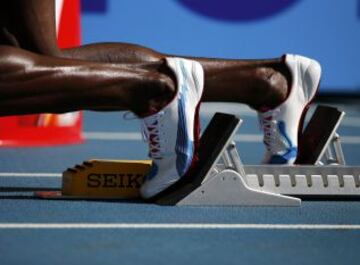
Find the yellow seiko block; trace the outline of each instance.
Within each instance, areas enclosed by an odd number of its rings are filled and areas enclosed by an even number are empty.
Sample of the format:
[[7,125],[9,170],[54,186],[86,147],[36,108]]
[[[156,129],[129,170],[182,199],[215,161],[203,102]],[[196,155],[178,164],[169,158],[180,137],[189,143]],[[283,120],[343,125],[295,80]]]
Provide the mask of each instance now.
[[63,172],[62,185],[62,195],[66,196],[82,198],[117,199],[132,199],[140,197],[139,190],[144,179],[144,175],[148,173],[151,167],[151,160],[91,160],[85,162],[81,165],[78,165]]

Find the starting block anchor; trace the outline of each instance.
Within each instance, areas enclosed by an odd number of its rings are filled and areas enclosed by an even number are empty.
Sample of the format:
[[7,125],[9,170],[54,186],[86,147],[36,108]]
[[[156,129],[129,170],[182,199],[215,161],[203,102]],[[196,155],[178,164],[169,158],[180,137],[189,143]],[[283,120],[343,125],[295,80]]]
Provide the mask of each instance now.
[[351,197],[360,197],[360,167],[345,166],[345,161],[340,142],[340,138],[336,131],[345,113],[331,107],[319,106],[316,110],[299,140],[299,156],[297,160],[297,165],[293,166],[272,165],[246,166],[242,164],[233,139],[235,134],[243,121],[234,115],[216,113],[203,135],[201,139],[199,158],[200,162],[189,177],[185,177],[178,183],[158,195],[155,199],[157,203],[164,205],[193,206],[301,206],[301,198],[314,197],[338,198]]

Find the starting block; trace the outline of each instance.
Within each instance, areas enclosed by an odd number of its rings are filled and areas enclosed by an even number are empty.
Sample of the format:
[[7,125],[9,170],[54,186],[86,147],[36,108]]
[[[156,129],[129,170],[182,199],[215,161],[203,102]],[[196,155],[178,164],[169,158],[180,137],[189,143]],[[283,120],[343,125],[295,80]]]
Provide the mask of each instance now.
[[[314,198],[334,198],[338,199],[351,198],[360,198],[360,167],[346,166],[341,144],[340,137],[336,132],[345,113],[331,107],[323,106],[318,106],[304,131],[299,139],[299,154],[295,166],[273,165],[257,165],[253,166],[243,165],[233,139],[242,122],[238,116],[220,113],[216,113],[201,137],[199,152],[199,162],[193,170],[179,181],[153,198],[152,202],[164,205],[191,206],[301,206],[301,199]],[[138,177],[130,183],[125,184],[114,176],[125,173],[115,166],[109,172],[104,169],[104,165],[109,162],[95,160],[76,167],[72,171],[64,171],[62,197],[90,199],[102,198],[121,199],[133,199],[139,196],[138,189],[151,165],[151,161],[135,161],[135,163],[145,163],[143,168],[136,173]],[[100,192],[89,192],[89,173],[96,171],[104,178],[96,181],[112,187],[107,187]],[[78,193],[72,184],[76,182],[77,177],[79,182],[78,187],[82,186],[82,193]],[[40,193],[36,195],[45,198],[49,198],[51,194]],[[119,191],[121,187],[134,188],[130,191]],[[113,175],[109,177],[104,177],[104,173]]]

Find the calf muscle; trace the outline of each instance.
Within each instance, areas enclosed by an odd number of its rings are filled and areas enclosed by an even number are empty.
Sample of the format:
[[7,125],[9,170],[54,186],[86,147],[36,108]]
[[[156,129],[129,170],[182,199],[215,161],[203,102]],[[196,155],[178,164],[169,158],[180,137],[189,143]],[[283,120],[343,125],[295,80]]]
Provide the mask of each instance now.
[[48,112],[56,113],[84,109],[107,109],[120,110],[129,109],[135,112],[141,112],[140,108],[145,109],[149,106],[138,104],[136,95],[147,95],[147,98],[140,99],[142,104],[153,97],[164,95],[168,87],[161,75],[155,70],[159,67],[155,65],[148,65],[106,64],[44,56],[35,54],[16,48],[5,46],[0,46],[0,115],[9,115]]

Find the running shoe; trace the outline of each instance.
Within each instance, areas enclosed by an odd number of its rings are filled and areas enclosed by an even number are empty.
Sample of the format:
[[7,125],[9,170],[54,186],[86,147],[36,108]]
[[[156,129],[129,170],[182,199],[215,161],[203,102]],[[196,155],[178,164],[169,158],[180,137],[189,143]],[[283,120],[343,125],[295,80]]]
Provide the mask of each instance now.
[[204,84],[204,72],[201,64],[195,61],[179,58],[166,58],[167,64],[176,76],[177,93],[173,100],[164,108],[160,111],[143,119],[143,134],[149,145],[149,155],[152,160],[152,167],[141,188],[141,194],[143,198],[151,198],[175,183],[183,177],[197,160],[197,148],[199,141],[200,128],[199,121],[199,110]]
[[310,104],[315,96],[319,86],[321,74],[321,65],[316,61],[302,56],[289,54],[285,56],[284,60],[289,69],[292,76],[292,82],[289,94],[286,100],[276,108],[258,113],[259,119],[264,135],[263,139],[266,149],[265,155],[263,161],[264,164],[294,164],[298,153],[298,137],[302,130],[305,116]]

